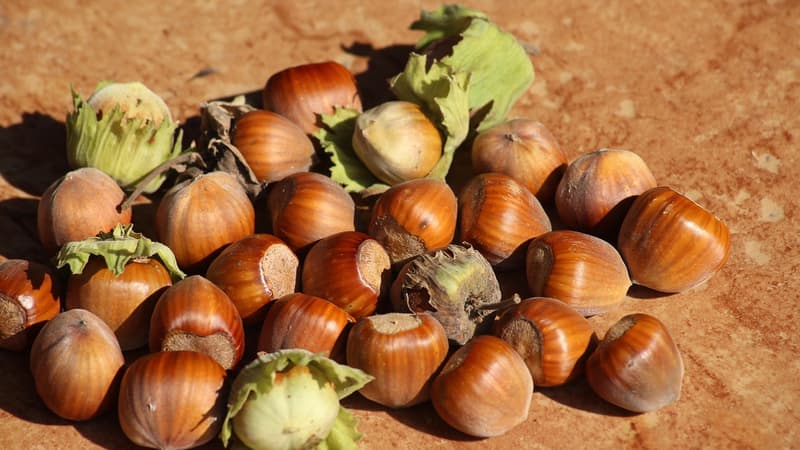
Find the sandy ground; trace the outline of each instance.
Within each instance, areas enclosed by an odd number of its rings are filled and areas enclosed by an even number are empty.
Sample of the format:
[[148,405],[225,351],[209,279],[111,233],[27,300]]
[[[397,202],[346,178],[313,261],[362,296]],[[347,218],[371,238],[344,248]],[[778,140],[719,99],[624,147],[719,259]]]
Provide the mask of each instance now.
[[[602,402],[582,380],[562,388],[536,389],[528,420],[505,435],[485,440],[474,440],[447,427],[428,405],[390,412],[357,397],[348,400],[365,434],[363,449],[527,448],[791,448],[799,446],[800,398],[797,313],[799,254],[797,218],[798,141],[800,134],[800,3],[791,0],[747,1],[600,2],[569,0],[466,2],[539,51],[533,57],[537,79],[513,110],[513,116],[534,118],[547,124],[571,158],[599,148],[625,148],[641,154],[661,184],[672,186],[720,216],[732,231],[730,261],[710,282],[682,294],[667,296],[634,289],[619,309],[591,320],[601,336],[611,323],[634,310],[654,314],[666,323],[683,354],[686,370],[681,401],[653,413],[633,415]],[[367,105],[388,98],[382,80],[400,70],[409,47],[421,35],[407,28],[423,9],[433,9],[435,2],[298,1],[294,2],[180,2],[180,7],[147,0],[132,2],[26,2],[10,0],[0,6],[0,258],[45,259],[35,228],[37,199],[48,185],[66,171],[64,119],[71,106],[70,85],[87,96],[99,80],[140,80],[164,97],[174,114],[190,129],[204,100],[259,91],[270,74],[291,65],[326,60],[341,62],[356,74]],[[69,423],[48,412],[36,395],[27,368],[27,355],[0,351],[0,448],[131,448],[112,413],[87,423]]]

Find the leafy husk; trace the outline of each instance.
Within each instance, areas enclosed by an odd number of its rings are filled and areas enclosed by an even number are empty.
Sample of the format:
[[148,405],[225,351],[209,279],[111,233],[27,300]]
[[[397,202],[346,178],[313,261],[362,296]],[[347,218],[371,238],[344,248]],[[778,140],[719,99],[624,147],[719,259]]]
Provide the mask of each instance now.
[[332,115],[321,115],[322,126],[314,135],[320,143],[324,152],[330,155],[331,162],[330,175],[331,179],[340,184],[349,192],[360,192],[370,189],[388,188],[389,186],[381,181],[374,175],[367,168],[356,155],[352,145],[352,139],[357,118],[361,112],[351,108],[337,107]]
[[[331,383],[340,400],[356,391],[374,378],[358,369],[337,363],[329,358],[301,349],[288,349],[270,353],[259,353],[255,359],[241,370],[233,382],[228,401],[228,411],[221,430],[220,438],[225,446],[233,443],[233,448],[246,448],[235,436],[232,420],[248,400],[254,397],[268,393],[273,387],[277,373],[287,371],[295,366],[311,366],[316,369],[314,373],[322,376],[319,383]],[[325,450],[342,450],[357,449],[357,441],[363,436],[356,429],[356,419],[341,405],[335,422],[325,438],[313,448]]]
[[502,295],[497,277],[491,265],[482,254],[467,244],[462,245],[452,244],[446,248],[417,256],[407,262],[400,271],[392,287],[392,302],[395,310],[419,313],[428,312],[438,319],[443,326],[449,339],[457,344],[462,345],[477,333],[487,317],[493,313],[493,305],[500,305]]
[[533,65],[524,46],[519,43],[513,35],[502,30],[483,13],[458,5],[444,5],[433,11],[422,12],[420,19],[411,24],[411,29],[422,30],[427,33],[416,44],[418,51],[444,55],[433,59],[449,67],[455,73],[468,73],[470,77],[469,84],[469,110],[472,115],[480,114],[479,123],[473,125],[478,132],[504,121],[512,106],[532,84],[535,75]]
[[[395,83],[398,98],[417,104],[425,114],[436,125],[443,137],[442,156],[426,178],[445,179],[456,150],[466,138],[469,130],[469,115],[467,97],[468,74],[462,73],[453,73],[447,66],[436,63],[427,68],[426,57],[422,55],[412,55],[401,77]],[[325,152],[331,156],[332,166],[330,170],[331,178],[345,187],[348,192],[360,192],[381,190],[389,187],[370,172],[353,150],[352,142],[356,120],[360,112],[353,109],[339,108],[331,115],[323,115],[321,119],[324,126],[315,135]]]
[[[177,156],[181,153],[182,132],[168,115],[158,122],[144,117],[126,117],[126,113],[118,104],[110,110],[97,111],[72,88],[73,111],[67,114],[66,123],[67,145],[67,159],[71,168],[94,167],[102,170],[116,180],[124,190],[132,189],[158,165]],[[143,190],[148,193],[154,192],[162,185],[166,178],[162,176],[151,180]],[[143,96],[155,95],[140,83],[129,83],[130,89]],[[96,93],[111,82],[103,82],[97,85]]]
[[448,4],[432,11],[422,11],[419,19],[411,24],[410,28],[416,30],[425,30],[426,34],[417,42],[416,48],[423,48],[434,42],[439,41],[458,34],[468,27],[473,17],[488,20],[486,14],[476,10],[470,9],[458,4]]
[[80,274],[92,256],[98,256],[104,259],[109,270],[117,276],[124,272],[126,265],[133,260],[147,258],[158,257],[161,262],[170,274],[173,281],[177,281],[185,277],[185,273],[181,271],[173,253],[166,245],[151,240],[133,231],[133,226],[119,224],[109,233],[100,233],[96,236],[80,241],[75,241],[64,244],[55,257],[57,268],[68,267],[72,274]]
[[448,65],[434,61],[429,67],[426,55],[412,53],[403,72],[395,77],[391,82],[391,88],[399,99],[413,102],[419,104],[428,117],[438,124],[441,131],[444,136],[443,153],[439,161],[429,174],[428,178],[444,179],[449,171],[454,153],[467,137],[470,125],[469,106],[469,90],[471,75],[466,72],[456,72]]
[[[389,80],[390,88],[398,99],[416,103],[437,126],[443,138],[442,157],[426,177],[440,179],[445,179],[452,165],[455,154],[473,131],[479,132],[503,121],[513,105],[531,84],[534,78],[533,66],[524,47],[510,34],[503,31],[481,12],[456,5],[445,5],[433,11],[423,11],[419,20],[412,23],[411,28],[426,31],[417,44],[417,49],[411,53],[403,71]],[[315,134],[325,152],[332,156],[331,178],[342,185],[350,192],[373,192],[388,187],[374,176],[358,158],[352,148],[352,138],[358,111],[342,109],[321,118],[325,127]]]

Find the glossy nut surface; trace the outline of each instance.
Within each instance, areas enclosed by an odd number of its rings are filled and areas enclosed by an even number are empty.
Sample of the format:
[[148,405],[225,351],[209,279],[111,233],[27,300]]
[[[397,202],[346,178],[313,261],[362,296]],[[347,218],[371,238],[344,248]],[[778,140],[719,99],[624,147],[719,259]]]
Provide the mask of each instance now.
[[225,248],[211,263],[206,273],[206,278],[225,292],[236,307],[245,325],[260,324],[271,301],[296,291],[299,263],[299,259],[287,244],[273,235],[264,233],[256,233],[235,241]]
[[586,372],[587,380],[594,391],[607,401],[628,410],[636,412],[647,412],[656,410],[678,400],[680,396],[684,367],[680,353],[664,324],[655,317],[645,314],[638,313],[623,317],[609,329],[597,348],[587,361]]
[[646,190],[656,186],[656,180],[649,168],[642,158],[634,152],[622,149],[601,149],[583,155],[571,162],[561,178],[555,196],[555,204],[560,218],[566,227],[598,236],[612,242],[616,237],[621,223],[634,198]]
[[569,230],[556,230],[539,236],[531,241],[527,249],[526,264],[526,277],[532,295],[556,298],[565,302],[585,316],[600,314],[615,308],[624,300],[631,283],[626,266],[616,249],[609,243],[597,237],[585,233]]
[[160,202],[156,212],[156,223],[158,239],[172,250],[179,265],[184,271],[204,273],[208,265],[222,248],[235,241],[253,233],[255,226],[255,210],[245,190],[233,176],[225,172],[215,171],[174,186],[166,192]]
[[355,203],[343,187],[324,175],[313,172],[301,172],[288,176],[272,185],[268,194],[267,202],[271,220],[273,234],[284,241],[297,253],[304,253],[315,242],[325,237],[341,232],[355,230]]
[[490,437],[504,434],[527,419],[533,394],[533,381],[525,363],[512,347],[500,338],[490,335],[479,335],[454,352],[447,360],[439,375],[435,378],[431,386],[431,398],[434,409],[443,420],[454,428],[466,434],[477,437]]
[[149,339],[150,352],[167,351],[192,350],[207,354],[213,358],[226,369],[232,369],[241,359],[244,352],[244,333],[242,320],[235,306],[223,291],[206,278],[199,275],[192,275],[170,286],[160,297],[151,316]]
[[232,142],[241,153],[259,181],[267,183],[279,180],[290,174],[309,170],[315,159],[315,150],[312,142],[302,129],[296,124],[282,115],[266,110],[253,110],[244,114],[236,121],[232,138]]
[[345,66],[333,61],[323,61],[289,67],[271,75],[267,81],[262,94],[264,107],[290,119],[308,134],[312,134],[319,129],[319,116],[323,114],[332,114],[336,105],[361,110],[361,101],[353,74]]
[[305,293],[323,298],[335,304],[357,319],[370,315],[376,310],[380,299],[386,297],[391,280],[391,262],[388,254],[380,243],[365,233],[354,231],[346,231],[329,236],[320,240],[312,246],[305,258],[302,270],[302,289]]
[[41,325],[54,317],[60,312],[61,304],[60,284],[52,269],[40,263],[23,259],[8,259],[0,263],[0,348],[15,351],[21,351],[27,348]]
[[301,348],[337,360],[344,360],[344,348],[348,327],[356,320],[341,308],[326,299],[298,292],[281,297],[272,303],[261,327],[257,346],[257,350],[269,353],[285,349]]
[[358,321],[349,332],[347,343],[347,364],[352,367],[359,368],[376,378],[359,390],[363,396],[379,404],[393,408],[408,407],[428,400],[430,383],[445,359],[448,351],[448,340],[444,328],[433,316],[427,314],[389,313],[366,317]]
[[109,270],[104,259],[95,257],[89,259],[81,274],[73,274],[68,278],[65,305],[66,309],[80,308],[89,310],[103,320],[114,332],[123,351],[134,349],[147,345],[150,320],[155,305],[164,289],[172,284],[172,279],[162,263],[155,259],[134,260],[126,265],[124,271],[118,275]]
[[593,349],[596,338],[593,328],[589,321],[574,309],[560,300],[544,297],[533,297],[524,300],[520,303],[503,311],[501,315],[493,325],[493,334],[507,341],[523,358],[530,371],[536,386],[558,386],[573,380],[583,374],[585,360]]
[[483,131],[474,139],[471,149],[471,165],[473,173],[499,172],[510,176],[528,189],[542,204],[552,204],[557,186],[568,164],[566,155],[551,132],[540,122],[531,119],[519,118],[501,123]]
[[116,398],[119,380],[118,376],[124,364],[124,357],[113,331],[99,318],[87,310],[73,309],[59,314],[45,324],[31,346],[30,367],[37,393],[49,409],[60,417],[75,421],[83,421],[91,419],[106,411],[113,405]]
[[123,375],[120,387],[118,406],[119,423],[125,435],[136,445],[151,448],[187,449],[197,447],[214,439],[220,431],[225,414],[225,370],[208,355],[192,351],[156,352],[141,357],[130,365]]
[[668,187],[661,186],[645,192],[634,202],[625,218],[619,233],[618,246],[631,274],[634,283],[662,292],[681,292],[701,284],[720,270],[727,260],[730,249],[730,233],[724,222],[707,210],[683,195]]
[[527,244],[531,239],[552,229],[550,220],[537,198],[526,188],[510,176],[502,173],[491,172],[477,175],[470,179],[459,194],[458,200],[459,210],[459,236],[461,241],[471,243],[498,270],[506,270],[522,267],[525,262],[525,253]]
[[392,186],[379,197],[373,206],[367,232],[385,247],[394,265],[400,265],[414,256],[444,247],[451,243],[455,234],[457,219],[457,199],[451,188],[443,180],[423,179],[412,180]]
[[113,178],[96,168],[87,167],[74,170],[69,172],[51,184],[42,195],[37,208],[37,223],[39,238],[46,251],[51,254],[55,254],[61,246],[67,242],[81,240],[95,236],[100,232],[108,232],[118,224],[130,224],[132,216],[132,209],[118,210],[125,198],[125,193]]

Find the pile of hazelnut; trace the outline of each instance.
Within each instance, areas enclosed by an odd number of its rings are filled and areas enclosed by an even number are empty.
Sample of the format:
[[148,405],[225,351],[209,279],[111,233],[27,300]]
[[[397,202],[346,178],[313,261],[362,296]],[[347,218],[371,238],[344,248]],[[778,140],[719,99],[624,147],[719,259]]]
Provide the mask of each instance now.
[[[186,277],[171,277],[162,260],[152,255],[132,258],[115,275],[102,259],[90,257],[81,273],[64,274],[45,264],[11,259],[0,264],[0,347],[31,352],[31,368],[39,396],[55,414],[73,420],[89,420],[116,404],[123,430],[134,443],[151,447],[200,445],[219,434],[226,399],[218,392],[247,357],[245,335],[254,335],[255,352],[302,348],[359,369],[375,378],[359,390],[365,398],[389,408],[402,408],[428,401],[447,424],[471,436],[499,436],[527,419],[535,386],[559,386],[583,376],[600,398],[633,412],[650,412],[678,400],[683,374],[681,354],[661,321],[647,314],[628,314],[598,338],[587,317],[608,312],[623,302],[633,283],[663,293],[681,292],[703,283],[724,265],[730,248],[726,224],[692,200],[657,181],[641,157],[629,150],[601,149],[569,161],[551,133],[537,120],[511,119],[475,134],[460,152],[470,152],[470,176],[457,191],[444,179],[424,177],[441,155],[441,137],[418,109],[398,102],[365,112],[353,135],[353,150],[387,187],[364,194],[349,191],[318,169],[325,157],[313,140],[321,115],[333,113],[333,106],[362,107],[352,74],[335,62],[290,67],[273,75],[265,86],[263,106],[235,118],[229,139],[266,189],[253,199],[232,174],[214,170],[177,183],[155,198],[154,239],[169,248]],[[41,198],[38,231],[43,245],[52,255],[65,245],[138,220],[129,209],[118,209],[126,194],[112,178],[96,169],[82,167],[57,180]],[[498,273],[521,276],[524,296],[503,296]],[[145,348],[162,359],[138,359],[126,369],[124,353]],[[392,160],[397,151],[382,149],[387,139],[412,151]],[[148,384],[151,379],[169,380],[169,386]],[[142,418],[148,407],[158,420]],[[256,225],[261,211],[267,223]]]

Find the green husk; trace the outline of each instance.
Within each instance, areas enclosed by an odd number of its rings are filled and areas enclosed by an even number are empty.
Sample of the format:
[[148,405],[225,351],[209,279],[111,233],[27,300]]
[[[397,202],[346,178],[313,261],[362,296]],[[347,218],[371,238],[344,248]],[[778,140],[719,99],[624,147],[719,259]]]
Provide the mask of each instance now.
[[481,253],[468,244],[451,244],[445,248],[420,255],[410,260],[402,269],[396,279],[399,295],[397,299],[393,299],[394,310],[414,312],[426,311],[435,317],[443,326],[449,339],[459,345],[463,345],[479,331],[487,326],[485,319],[492,313],[491,305],[499,305],[502,294],[497,277],[491,265]]
[[[277,373],[286,371],[296,366],[308,366],[314,369],[312,372],[320,384],[330,383],[340,399],[352,394],[374,378],[360,370],[339,364],[334,361],[319,354],[315,354],[303,349],[290,349],[269,353],[259,353],[256,359],[243,368],[233,382],[228,401],[228,411],[221,430],[220,439],[226,447],[230,444],[235,448],[244,448],[243,443],[237,440],[233,422],[234,417],[239,413],[247,402],[267,394],[272,390]],[[340,405],[336,420],[324,439],[313,448],[319,449],[342,450],[357,449],[356,443],[362,436],[356,429],[356,420]]]
[[458,34],[468,27],[473,17],[488,20],[487,15],[479,11],[470,9],[460,5],[454,4],[443,5],[435,11],[422,11],[419,19],[411,24],[410,29],[417,30],[425,30],[426,34],[417,42],[416,47],[423,48],[433,42],[453,36]]
[[[66,123],[68,164],[73,168],[95,167],[104,171],[117,181],[123,189],[130,190],[152,170],[162,163],[175,157],[181,153],[182,132],[167,113],[153,121],[147,117],[130,117],[119,103],[109,110],[97,111],[73,89],[71,89],[74,110],[67,115]],[[160,104],[164,102],[140,83],[129,83],[123,85],[138,102],[152,102]],[[155,178],[146,188],[145,192],[150,193],[155,192],[165,180],[165,175]],[[116,83],[102,82],[96,87],[95,94],[104,88]]]
[[[443,144],[442,157],[427,176],[429,178],[444,179],[452,162],[453,154],[465,139],[469,130],[469,117],[467,87],[469,76],[465,73],[453,73],[448,66],[436,62],[426,70],[426,56],[413,54],[403,73],[398,76],[393,88],[399,94],[398,98],[420,105],[421,109],[437,126],[443,136]],[[343,185],[348,192],[375,191],[389,187],[374,176],[357,156],[352,146],[352,138],[359,111],[345,108],[338,108],[333,115],[322,115],[323,126],[315,135],[322,145],[325,152],[331,155],[332,164],[330,176],[335,181]]]
[[485,115],[475,127],[478,132],[504,121],[513,105],[529,87],[534,79],[534,68],[525,49],[514,36],[502,30],[482,13],[457,5],[444,5],[436,10],[422,13],[420,19],[411,24],[411,29],[427,31],[417,44],[417,50],[425,50],[448,38],[458,39],[449,54],[437,60],[450,67],[454,72],[470,73],[469,90],[469,109],[473,114],[488,109]]
[[338,416],[326,439],[317,446],[315,450],[345,450],[358,448],[356,442],[364,436],[356,430],[357,420],[345,407],[340,407]]
[[[441,159],[426,177],[444,180],[450,169],[455,153],[467,139],[471,132],[479,132],[503,121],[514,104],[534,81],[533,66],[526,51],[511,34],[503,31],[489,20],[485,14],[459,5],[445,5],[433,11],[423,11],[419,20],[412,23],[411,28],[426,31],[417,44],[417,51],[411,53],[403,71],[389,80],[390,87],[398,99],[416,103],[437,126],[443,138],[443,150]],[[332,156],[331,178],[341,184],[350,192],[376,192],[388,187],[374,176],[358,158],[352,148],[352,136],[358,111],[342,109],[321,118],[327,128],[315,134],[325,152]],[[440,57],[435,56],[444,47],[448,53]]]
[[372,174],[356,155],[352,145],[352,139],[355,128],[356,117],[361,113],[353,108],[336,108],[333,114],[320,116],[324,126],[320,128],[314,135],[319,141],[325,153],[329,154],[331,159],[330,177],[336,182],[342,185],[349,192],[360,192],[373,187],[382,186],[389,187]]
[[469,88],[471,76],[465,72],[454,72],[450,66],[435,61],[426,70],[427,56],[412,53],[403,72],[395,77],[391,82],[392,89],[399,99],[413,102],[419,104],[428,117],[438,124],[444,138],[442,157],[427,177],[439,179],[445,178],[452,163],[453,154],[466,138],[469,130]]
[[109,233],[99,233],[97,236],[80,241],[75,241],[64,244],[55,257],[57,269],[67,266],[72,274],[80,274],[92,256],[99,256],[105,259],[108,269],[116,275],[122,274],[127,263],[138,258],[148,258],[157,256],[169,273],[174,282],[184,278],[185,274],[180,269],[173,253],[166,245],[153,241],[133,231],[133,225],[123,225],[119,224]]

